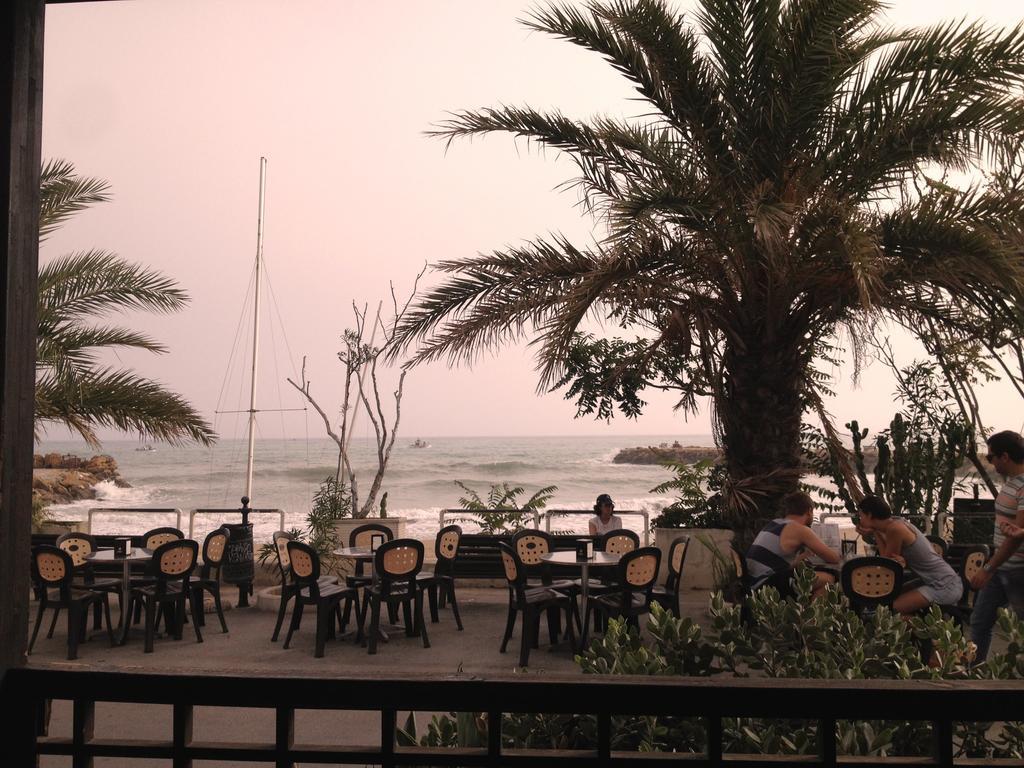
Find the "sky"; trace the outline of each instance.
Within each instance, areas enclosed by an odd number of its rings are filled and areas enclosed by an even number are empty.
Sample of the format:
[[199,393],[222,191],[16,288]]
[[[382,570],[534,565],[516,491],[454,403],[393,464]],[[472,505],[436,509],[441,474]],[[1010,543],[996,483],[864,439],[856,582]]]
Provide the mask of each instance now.
[[[335,357],[342,331],[352,325],[352,301],[372,307],[389,298],[389,280],[404,297],[424,264],[499,249],[557,231],[582,244],[602,235],[599,226],[581,213],[575,193],[557,189],[574,173],[570,161],[500,135],[446,146],[424,134],[450,111],[506,104],[559,109],[573,117],[638,115],[645,111],[626,82],[594,54],[525,29],[517,22],[536,4],[514,0],[445,0],[372,3],[340,0],[137,0],[47,6],[43,154],[72,161],[83,174],[109,180],[114,200],[82,213],[43,244],[42,261],[73,250],[104,248],[173,276],[192,298],[188,309],[170,316],[131,314],[121,321],[159,338],[170,350],[162,356],[126,350],[110,360],[171,386],[213,421],[224,439],[243,436],[240,418],[213,413],[247,407],[248,319],[242,314],[255,254],[259,157],[269,158],[264,253],[271,289],[265,293],[257,408],[276,409],[302,406],[284,379],[295,375],[305,355],[313,393],[331,414],[340,406],[341,368]],[[521,344],[497,350],[470,368],[437,364],[415,368],[407,377],[400,430],[404,436],[511,435],[685,435],[711,432],[708,411],[687,419],[672,410],[673,397],[654,395],[637,421],[574,419],[575,407],[558,393],[537,396],[533,353]],[[893,413],[891,377],[882,365],[874,364],[855,386],[849,365],[835,371],[837,396],[828,406],[837,419],[884,427]],[[964,16],[966,5],[948,0],[894,0],[888,15],[894,25],[920,25]],[[1004,387],[989,387],[982,408],[998,428],[1021,428],[1020,401]],[[262,414],[260,434],[295,438],[320,427],[311,413]],[[1017,2],[974,0],[969,16],[1007,27],[1024,17]],[[919,353],[910,339],[897,333],[893,343],[904,362]],[[370,433],[364,419],[355,435]]]

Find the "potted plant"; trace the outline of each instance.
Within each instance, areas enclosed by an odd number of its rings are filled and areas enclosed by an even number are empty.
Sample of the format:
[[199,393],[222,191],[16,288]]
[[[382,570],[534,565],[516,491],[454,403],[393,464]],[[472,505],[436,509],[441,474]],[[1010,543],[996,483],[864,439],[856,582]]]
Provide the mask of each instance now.
[[721,493],[727,471],[725,466],[707,459],[691,464],[669,461],[665,466],[675,474],[674,478],[653,488],[650,492],[661,494],[675,492],[677,499],[652,520],[651,527],[655,537],[655,544],[662,552],[662,572],[658,579],[663,581],[666,575],[669,549],[672,540],[682,534],[690,537],[683,574],[683,589],[699,589],[710,590],[721,586],[716,583],[716,564],[723,557],[729,562],[729,549],[734,536],[725,519],[724,504]]

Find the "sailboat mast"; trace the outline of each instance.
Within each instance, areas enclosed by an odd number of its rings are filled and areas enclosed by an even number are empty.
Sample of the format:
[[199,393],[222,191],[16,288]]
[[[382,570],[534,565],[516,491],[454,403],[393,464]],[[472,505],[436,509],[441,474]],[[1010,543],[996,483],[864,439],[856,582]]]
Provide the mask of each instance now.
[[252,500],[252,489],[256,416],[257,412],[255,406],[259,341],[259,316],[261,285],[261,271],[263,248],[264,224],[265,185],[267,161],[265,157],[260,157],[260,168],[259,205],[255,275],[255,286],[252,361],[250,392],[247,463],[246,473],[245,496]]

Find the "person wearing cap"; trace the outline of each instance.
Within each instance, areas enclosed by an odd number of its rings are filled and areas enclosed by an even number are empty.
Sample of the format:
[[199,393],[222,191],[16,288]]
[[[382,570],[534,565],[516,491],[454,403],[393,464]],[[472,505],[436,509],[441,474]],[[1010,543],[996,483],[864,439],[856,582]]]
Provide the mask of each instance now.
[[609,494],[602,494],[597,497],[594,507],[595,515],[589,522],[589,532],[591,536],[600,536],[623,527],[621,518],[613,514],[614,503]]

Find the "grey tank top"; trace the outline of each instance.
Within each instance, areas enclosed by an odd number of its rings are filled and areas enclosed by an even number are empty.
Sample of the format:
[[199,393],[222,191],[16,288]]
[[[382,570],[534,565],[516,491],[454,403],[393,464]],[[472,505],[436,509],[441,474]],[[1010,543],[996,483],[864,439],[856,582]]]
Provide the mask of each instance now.
[[781,534],[784,528],[793,522],[784,518],[779,518],[769,522],[757,535],[747,551],[746,557],[749,573],[754,587],[758,586],[776,573],[785,571],[791,568],[799,550],[787,554],[781,547]]
[[915,536],[913,543],[903,549],[902,555],[906,562],[908,568],[927,585],[931,586],[947,584],[951,582],[956,582],[959,578],[951,566],[936,553],[923,533],[912,524],[904,520],[903,523],[914,532]]

